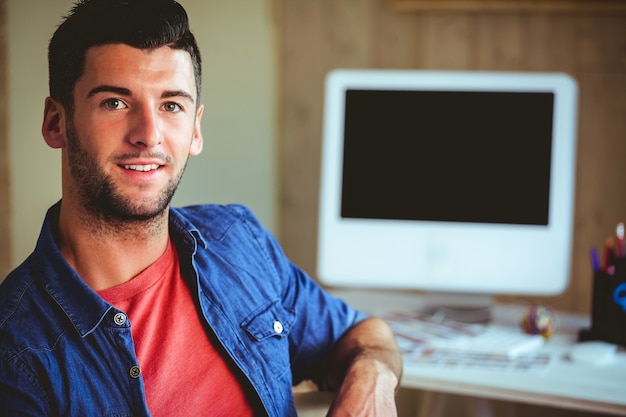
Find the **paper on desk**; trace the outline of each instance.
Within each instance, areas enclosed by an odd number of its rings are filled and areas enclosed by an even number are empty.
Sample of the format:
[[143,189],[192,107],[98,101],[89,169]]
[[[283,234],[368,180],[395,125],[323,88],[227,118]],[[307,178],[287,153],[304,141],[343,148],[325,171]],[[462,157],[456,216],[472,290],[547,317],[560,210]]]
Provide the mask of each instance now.
[[381,318],[387,321],[395,335],[406,364],[413,366],[425,366],[460,369],[526,372],[546,371],[553,361],[553,356],[545,352],[539,352],[525,353],[512,357],[502,353],[469,351],[454,347],[457,342],[479,335],[485,331],[485,326],[438,319],[432,316],[418,313],[413,314],[399,313],[388,313]]

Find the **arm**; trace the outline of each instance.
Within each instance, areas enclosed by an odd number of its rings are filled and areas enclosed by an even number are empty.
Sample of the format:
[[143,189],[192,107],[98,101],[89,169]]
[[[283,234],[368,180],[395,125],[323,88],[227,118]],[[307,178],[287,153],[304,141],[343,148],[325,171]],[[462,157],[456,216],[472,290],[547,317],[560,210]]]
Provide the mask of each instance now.
[[337,391],[337,395],[331,406],[328,416],[338,417],[343,416],[395,416],[397,412],[395,404],[395,393],[400,381],[402,370],[402,358],[391,330],[383,320],[376,318],[368,318],[353,327],[344,334],[333,349],[328,372],[325,379],[325,385],[329,388]]

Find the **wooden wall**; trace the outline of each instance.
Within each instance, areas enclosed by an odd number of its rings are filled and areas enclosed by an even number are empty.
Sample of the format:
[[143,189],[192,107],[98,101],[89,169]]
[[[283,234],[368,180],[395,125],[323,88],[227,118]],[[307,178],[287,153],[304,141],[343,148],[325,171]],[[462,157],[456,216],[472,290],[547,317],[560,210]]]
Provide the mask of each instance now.
[[282,52],[281,63],[281,120],[280,156],[281,166],[280,237],[287,253],[297,263],[315,276],[317,214],[324,75],[336,67],[367,68],[551,71],[567,72],[579,82],[578,160],[572,271],[570,285],[563,295],[538,300],[568,311],[588,312],[591,304],[589,250],[592,245],[602,245],[604,237],[614,232],[616,222],[626,217],[626,13],[508,11],[504,12],[467,11],[425,12],[397,11],[386,0],[283,0],[278,2],[280,10]]

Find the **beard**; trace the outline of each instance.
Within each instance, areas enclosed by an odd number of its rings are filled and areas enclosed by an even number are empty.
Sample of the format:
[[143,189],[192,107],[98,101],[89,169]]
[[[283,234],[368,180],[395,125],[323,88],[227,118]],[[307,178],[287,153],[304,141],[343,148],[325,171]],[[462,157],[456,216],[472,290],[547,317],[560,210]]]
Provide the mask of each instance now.
[[[124,224],[149,222],[163,216],[168,208],[185,170],[186,164],[167,185],[156,198],[146,201],[138,201],[122,194],[117,188],[111,176],[107,175],[98,164],[95,158],[82,146],[72,120],[69,120],[67,126],[67,138],[66,151],[70,175],[75,185],[75,192],[86,215],[92,220],[102,225],[107,224],[118,227]],[[160,155],[153,155],[169,161],[172,157]],[[123,156],[132,158],[140,156],[139,154]]]

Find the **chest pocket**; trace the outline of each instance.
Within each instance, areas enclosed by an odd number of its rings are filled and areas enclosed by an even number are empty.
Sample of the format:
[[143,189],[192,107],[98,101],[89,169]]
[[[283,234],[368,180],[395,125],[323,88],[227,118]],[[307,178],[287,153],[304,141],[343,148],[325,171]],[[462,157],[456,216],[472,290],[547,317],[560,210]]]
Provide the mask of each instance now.
[[296,314],[294,310],[284,308],[280,303],[278,298],[260,308],[248,316],[241,324],[241,325],[251,337],[257,341],[262,341],[269,338],[286,338],[291,330],[296,318]]
[[254,349],[256,354],[260,355],[259,359],[270,365],[276,377],[284,376],[287,372],[290,376],[290,357],[288,336],[294,325],[296,318],[296,314],[294,310],[283,307],[279,300],[275,299],[264,305],[251,314],[241,322],[241,326],[253,340]]

